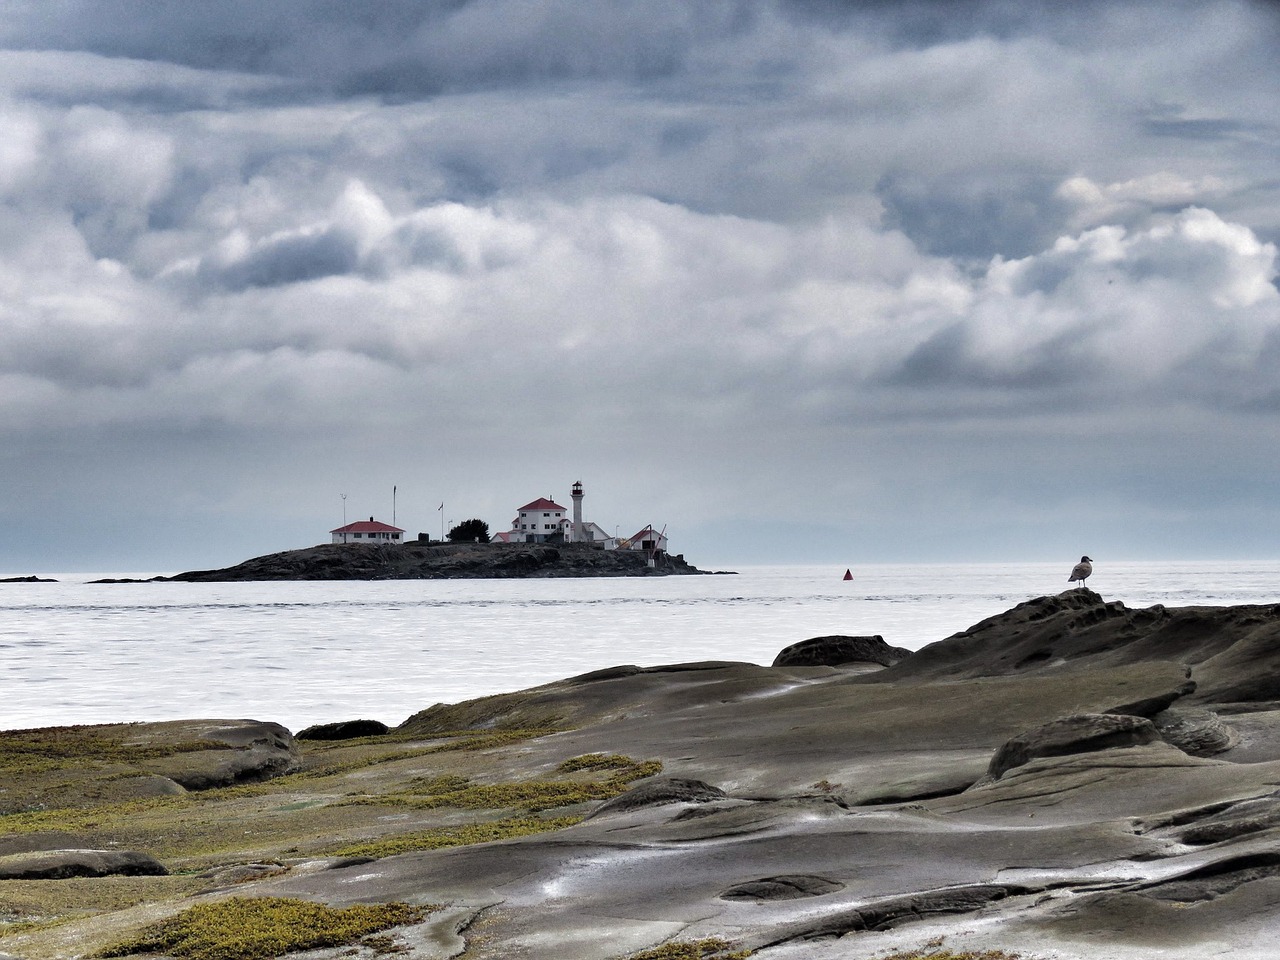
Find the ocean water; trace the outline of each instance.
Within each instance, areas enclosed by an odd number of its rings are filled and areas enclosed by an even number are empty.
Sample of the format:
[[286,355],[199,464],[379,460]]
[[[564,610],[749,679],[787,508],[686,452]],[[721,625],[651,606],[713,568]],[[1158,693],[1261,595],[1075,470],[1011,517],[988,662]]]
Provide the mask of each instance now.
[[[368,717],[394,725],[425,706],[523,688],[618,664],[652,665],[703,660],[736,660],[768,665],[785,645],[823,634],[881,634],[889,643],[916,650],[1032,597],[1066,590],[1068,563],[853,566],[854,580],[842,581],[843,567],[744,567],[734,576],[610,579],[191,584],[183,583],[90,584],[99,574],[51,574],[58,583],[0,585],[0,729],[69,724],[207,717],[275,720],[296,731],[313,723]],[[1088,586],[1131,607],[1280,602],[1280,562],[1100,563]]]

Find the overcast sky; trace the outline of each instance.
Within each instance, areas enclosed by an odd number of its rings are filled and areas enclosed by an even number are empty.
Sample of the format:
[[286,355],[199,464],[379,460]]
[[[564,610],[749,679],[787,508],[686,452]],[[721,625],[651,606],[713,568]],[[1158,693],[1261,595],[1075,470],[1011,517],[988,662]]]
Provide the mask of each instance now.
[[169,571],[213,566],[322,541],[346,517],[393,519],[413,536],[474,516],[505,530],[519,504],[585,483],[587,518],[625,535],[653,522],[692,563],[1007,560],[1280,557],[1280,5],[1257,2],[1109,2],[729,0],[271,0],[7,0],[0,26],[0,567],[16,574],[66,570]]

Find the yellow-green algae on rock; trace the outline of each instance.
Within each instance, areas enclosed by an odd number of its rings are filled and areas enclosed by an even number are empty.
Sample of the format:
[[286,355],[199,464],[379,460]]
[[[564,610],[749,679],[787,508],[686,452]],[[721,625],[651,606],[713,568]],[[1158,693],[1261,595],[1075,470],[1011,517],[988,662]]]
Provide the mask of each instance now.
[[712,937],[691,941],[674,941],[630,955],[626,960],[744,960],[752,954],[750,950],[734,950],[729,942],[720,938]]
[[162,953],[185,960],[268,960],[295,951],[352,944],[371,934],[417,922],[434,908],[398,903],[333,908],[324,904],[290,898],[266,897],[262,898],[233,898],[194,906],[173,917],[147,927],[136,936],[100,951],[97,957],[116,958],[138,954]]

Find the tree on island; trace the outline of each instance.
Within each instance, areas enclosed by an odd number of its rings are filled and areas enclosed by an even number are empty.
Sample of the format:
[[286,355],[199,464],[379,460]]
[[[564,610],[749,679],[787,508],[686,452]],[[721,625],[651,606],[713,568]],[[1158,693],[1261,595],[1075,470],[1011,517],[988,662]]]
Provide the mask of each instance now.
[[451,542],[475,542],[486,543],[490,541],[488,524],[484,521],[474,518],[463,521],[449,530],[447,539]]

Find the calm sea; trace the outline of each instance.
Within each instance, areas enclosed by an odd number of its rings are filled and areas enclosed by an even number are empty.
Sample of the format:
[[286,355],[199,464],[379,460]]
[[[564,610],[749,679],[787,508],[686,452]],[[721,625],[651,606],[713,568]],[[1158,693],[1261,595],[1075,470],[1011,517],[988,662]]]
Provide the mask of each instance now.
[[[192,584],[180,583],[88,584],[97,574],[56,575],[57,584],[0,584],[0,728],[205,717],[273,719],[292,729],[339,719],[372,718],[394,725],[425,706],[528,687],[614,664],[648,665],[714,659],[769,664],[781,648],[809,637],[834,633],[883,635],[890,644],[916,649],[1030,598],[1063,590],[1070,564],[854,566],[852,582],[842,581],[843,567],[747,567],[734,576],[567,580]],[[1089,586],[1132,607],[1279,602],[1280,562],[1159,563],[1099,563]]]

